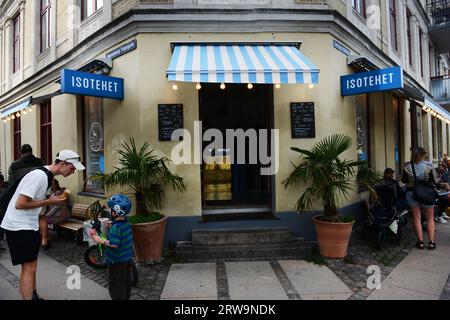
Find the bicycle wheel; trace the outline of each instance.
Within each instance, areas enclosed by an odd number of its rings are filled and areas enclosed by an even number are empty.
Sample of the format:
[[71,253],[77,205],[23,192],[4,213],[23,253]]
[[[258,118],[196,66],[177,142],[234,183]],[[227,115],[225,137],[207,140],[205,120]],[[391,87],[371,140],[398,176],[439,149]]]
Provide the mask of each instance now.
[[138,283],[139,277],[138,271],[136,266],[134,262],[132,260],[129,264],[130,280],[130,284],[131,286],[135,286]]
[[105,262],[104,256],[100,253],[98,245],[91,245],[86,251],[84,255],[84,258],[87,264],[91,267],[95,269],[106,269],[107,267],[106,263]]

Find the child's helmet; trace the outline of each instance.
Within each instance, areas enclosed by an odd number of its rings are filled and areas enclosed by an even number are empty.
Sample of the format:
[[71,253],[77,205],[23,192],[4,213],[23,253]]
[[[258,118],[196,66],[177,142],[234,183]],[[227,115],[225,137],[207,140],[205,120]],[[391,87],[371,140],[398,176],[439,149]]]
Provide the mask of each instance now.
[[108,206],[113,210],[120,216],[122,216],[126,215],[130,212],[131,208],[131,202],[128,197],[122,194],[117,194],[110,197],[107,202]]

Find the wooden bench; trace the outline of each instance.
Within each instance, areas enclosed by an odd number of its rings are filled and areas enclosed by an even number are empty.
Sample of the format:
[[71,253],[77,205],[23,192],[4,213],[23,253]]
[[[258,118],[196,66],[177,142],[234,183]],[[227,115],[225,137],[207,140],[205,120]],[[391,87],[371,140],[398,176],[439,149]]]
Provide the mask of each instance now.
[[74,203],[71,210],[71,214],[69,218],[53,226],[56,231],[64,229],[71,231],[75,233],[75,239],[78,243],[82,243],[83,239],[83,233],[82,235],[83,227],[83,223],[87,220],[91,218],[90,213],[90,204]]

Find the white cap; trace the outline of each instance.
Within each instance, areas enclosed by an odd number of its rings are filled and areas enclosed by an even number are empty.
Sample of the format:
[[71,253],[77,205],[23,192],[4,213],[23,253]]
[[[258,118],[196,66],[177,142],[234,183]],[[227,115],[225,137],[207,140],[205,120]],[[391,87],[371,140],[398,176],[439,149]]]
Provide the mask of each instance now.
[[80,160],[81,160],[80,156],[75,152],[71,150],[62,150],[56,155],[56,159],[59,160],[69,163],[73,164],[74,166],[77,170],[84,170],[85,168],[83,164],[82,164]]

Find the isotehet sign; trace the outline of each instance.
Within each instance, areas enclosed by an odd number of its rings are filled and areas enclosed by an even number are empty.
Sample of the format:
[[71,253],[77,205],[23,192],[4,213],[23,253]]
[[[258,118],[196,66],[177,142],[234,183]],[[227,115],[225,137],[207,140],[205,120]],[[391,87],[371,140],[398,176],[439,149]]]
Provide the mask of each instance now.
[[403,88],[403,74],[402,69],[399,65],[398,67],[394,67],[367,72],[357,73],[345,76],[341,76],[341,95],[344,96],[354,95],[398,89]]
[[107,98],[119,100],[124,100],[124,82],[123,78],[112,77],[77,71],[67,69],[61,70],[61,93],[65,93],[81,95]]

